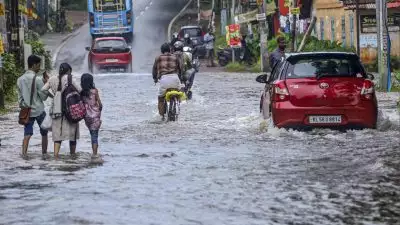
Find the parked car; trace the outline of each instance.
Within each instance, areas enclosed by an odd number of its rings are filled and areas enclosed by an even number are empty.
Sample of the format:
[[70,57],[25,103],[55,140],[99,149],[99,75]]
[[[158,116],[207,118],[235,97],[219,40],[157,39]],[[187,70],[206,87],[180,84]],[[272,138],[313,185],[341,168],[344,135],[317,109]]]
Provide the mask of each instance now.
[[260,110],[265,119],[270,119],[273,125],[279,128],[307,128],[320,127],[343,128],[376,128],[378,107],[373,82],[374,76],[371,74],[367,74],[357,55],[353,53],[331,52],[311,52],[309,53],[297,53],[289,54],[274,66],[270,76],[265,74],[257,77],[258,82],[266,84],[261,97]]
[[88,60],[88,68],[92,73],[96,73],[97,71],[118,72],[132,72],[132,56],[131,47],[127,43],[123,37],[101,37],[94,40],[91,47],[86,47],[86,50],[89,51]]
[[203,57],[206,55],[206,51],[204,43],[204,36],[205,34],[200,26],[185,26],[181,27],[179,32],[178,35],[178,39],[182,41],[184,40],[184,38],[185,34],[189,34],[189,36],[193,44],[193,48],[196,48],[196,55],[197,53],[199,57]]

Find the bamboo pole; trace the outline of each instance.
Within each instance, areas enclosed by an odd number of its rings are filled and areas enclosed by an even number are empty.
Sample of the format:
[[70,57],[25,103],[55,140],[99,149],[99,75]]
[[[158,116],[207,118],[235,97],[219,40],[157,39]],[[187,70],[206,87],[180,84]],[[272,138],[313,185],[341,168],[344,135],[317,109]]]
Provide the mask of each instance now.
[[307,39],[311,34],[311,33],[315,26],[317,19],[315,16],[312,19],[312,20],[309,27],[308,28],[305,35],[304,36],[300,45],[298,49],[297,48],[297,52],[301,52],[303,49],[305,45]]

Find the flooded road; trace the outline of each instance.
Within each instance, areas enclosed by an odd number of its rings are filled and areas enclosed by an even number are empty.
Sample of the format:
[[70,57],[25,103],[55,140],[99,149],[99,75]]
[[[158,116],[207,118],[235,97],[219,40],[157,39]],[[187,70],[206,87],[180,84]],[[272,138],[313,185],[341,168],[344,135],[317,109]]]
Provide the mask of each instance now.
[[[16,122],[17,112],[0,117],[2,145],[0,149],[0,224],[99,224],[170,225],[255,225],[278,224],[298,225],[303,224],[400,224],[400,116],[396,110],[394,100],[398,95],[379,94],[381,113],[379,130],[347,131],[315,130],[308,133],[267,128],[259,116],[259,98],[263,85],[255,82],[256,75],[200,73],[196,76],[193,99],[182,104],[179,121],[172,123],[161,122],[157,114],[155,94],[157,90],[149,73],[154,55],[163,38],[158,38],[153,47],[141,46],[139,37],[134,44],[134,52],[146,51],[146,57],[140,58],[134,74],[100,74],[95,76],[95,83],[100,90],[104,107],[99,150],[105,162],[100,166],[90,165],[90,138],[85,126],[81,123],[81,139],[78,143],[78,159],[70,159],[68,145],[64,142],[61,150],[62,160],[42,160],[40,154],[40,139],[37,126],[28,151],[29,159],[25,161],[19,156],[22,129]],[[59,60],[70,60],[78,75],[86,69],[84,49],[72,46],[87,45],[88,37],[84,34],[76,37],[66,45]],[[51,143],[48,152],[54,152]],[[148,21],[154,21],[150,15]]]
[[59,162],[53,160],[43,161],[40,157],[40,137],[33,138],[30,150],[30,160],[24,161],[18,156],[21,129],[15,127],[14,120],[4,120],[8,130],[2,129],[1,135],[6,137],[1,148],[0,179],[1,224],[223,224],[398,224],[400,215],[399,131],[393,127],[384,131],[372,130],[340,132],[325,130],[318,130],[308,133],[271,129],[265,130],[258,115],[259,93],[263,86],[254,82],[254,75],[226,74],[200,74],[196,81],[194,99],[182,105],[182,115],[177,123],[161,123],[156,112],[155,87],[149,74],[106,74],[96,76],[96,84],[101,91],[104,104],[103,125],[100,134],[100,151],[105,161],[103,166],[93,167],[89,163],[91,149],[87,130],[82,128],[82,137],[78,145],[80,152],[77,160],[69,160],[67,144],[63,146],[64,160]]

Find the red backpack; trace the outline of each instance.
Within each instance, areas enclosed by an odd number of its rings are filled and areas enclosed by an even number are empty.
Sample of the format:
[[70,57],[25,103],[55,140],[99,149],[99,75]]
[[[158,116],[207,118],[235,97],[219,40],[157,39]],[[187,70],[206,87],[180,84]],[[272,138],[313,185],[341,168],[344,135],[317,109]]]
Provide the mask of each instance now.
[[86,112],[85,104],[84,103],[79,92],[78,91],[72,83],[72,75],[68,75],[68,82],[67,86],[63,92],[62,95],[62,111],[67,120],[72,123],[77,123],[83,119],[85,118]]

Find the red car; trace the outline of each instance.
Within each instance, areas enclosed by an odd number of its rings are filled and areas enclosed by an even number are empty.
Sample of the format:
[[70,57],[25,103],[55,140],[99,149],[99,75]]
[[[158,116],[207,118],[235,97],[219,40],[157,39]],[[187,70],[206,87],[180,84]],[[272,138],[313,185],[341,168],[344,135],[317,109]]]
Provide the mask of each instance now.
[[91,47],[86,47],[86,50],[89,51],[88,60],[88,68],[92,73],[96,73],[97,71],[118,72],[132,72],[132,57],[131,48],[126,42],[124,38],[120,37],[103,37],[101,38],[96,38],[93,42]]
[[378,109],[373,80],[374,76],[371,74],[367,74],[357,55],[353,53],[329,52],[298,53],[288,54],[280,62],[276,63],[270,75],[259,75],[256,80],[261,83],[266,83],[265,89],[262,95],[260,105],[260,109],[264,119],[271,119],[274,126],[281,128],[290,128],[297,129],[319,127],[344,128],[350,128],[357,129],[370,128],[375,129],[377,122],[377,111]]

